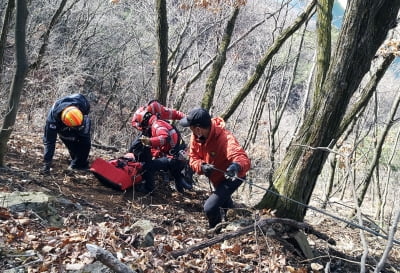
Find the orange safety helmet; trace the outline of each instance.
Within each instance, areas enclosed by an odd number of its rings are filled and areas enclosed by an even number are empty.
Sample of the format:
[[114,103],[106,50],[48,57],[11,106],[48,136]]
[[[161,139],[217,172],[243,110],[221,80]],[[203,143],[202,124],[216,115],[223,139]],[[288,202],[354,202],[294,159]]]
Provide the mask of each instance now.
[[81,111],[75,106],[68,106],[62,111],[61,116],[61,120],[66,126],[71,127],[81,126],[83,122],[83,115]]
[[141,107],[134,113],[132,120],[132,126],[140,130],[142,130],[142,127],[146,127],[149,119],[152,115],[152,113],[148,112],[148,111],[147,107],[143,107],[145,106]]

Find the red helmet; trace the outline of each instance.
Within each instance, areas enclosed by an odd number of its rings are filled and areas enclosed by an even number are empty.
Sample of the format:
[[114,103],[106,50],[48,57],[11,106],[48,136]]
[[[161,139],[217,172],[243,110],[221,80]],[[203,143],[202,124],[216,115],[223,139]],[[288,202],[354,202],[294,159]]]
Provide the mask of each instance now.
[[61,120],[66,126],[70,127],[74,127],[81,126],[83,122],[83,115],[81,111],[75,106],[68,106],[62,111],[61,116]]
[[147,107],[140,107],[134,114],[132,120],[132,126],[140,130],[142,130],[143,127],[147,127],[149,119],[152,115],[149,111],[148,113]]

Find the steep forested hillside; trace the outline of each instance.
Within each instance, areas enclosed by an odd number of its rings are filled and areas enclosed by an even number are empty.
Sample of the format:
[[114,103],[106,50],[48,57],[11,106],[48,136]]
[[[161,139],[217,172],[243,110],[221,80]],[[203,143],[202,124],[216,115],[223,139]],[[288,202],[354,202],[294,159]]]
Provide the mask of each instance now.
[[[139,272],[340,272],[357,272],[363,248],[358,239],[359,231],[327,217],[311,213],[306,222],[320,234],[305,230],[315,258],[307,258],[288,232],[287,225],[278,222],[261,228],[254,224],[261,219],[275,219],[268,211],[256,211],[243,202],[245,186],[235,198],[238,208],[229,214],[226,223],[231,223],[219,235],[207,229],[207,222],[202,210],[202,204],[209,192],[209,185],[200,179],[196,182],[194,190],[180,194],[175,192],[171,184],[158,180],[155,192],[151,195],[145,195],[128,190],[123,192],[111,188],[99,182],[91,173],[67,170],[67,152],[61,145],[51,176],[40,175],[42,149],[41,136],[18,132],[11,139],[6,168],[0,170],[0,188],[2,193],[23,192],[43,192],[54,198],[43,206],[7,209],[3,205],[0,211],[0,253],[1,259],[0,268],[2,272],[101,272],[107,272],[105,266],[89,255],[87,244],[97,245],[113,254],[122,262]],[[149,220],[153,224],[154,246],[141,246],[140,231],[134,228],[134,222]],[[389,263],[384,272],[395,272],[400,269],[400,251],[396,246],[390,256]],[[384,240],[367,235],[375,252],[369,256],[378,259]],[[118,156],[118,152],[108,152],[94,148],[90,159],[100,157],[108,159]],[[248,226],[253,226],[253,230],[242,235],[231,235]],[[175,258],[170,254],[188,248],[190,253]],[[367,269],[369,263],[374,264],[375,260],[367,260]],[[258,198],[259,193],[254,192],[254,197]],[[189,249],[199,245],[197,250]]]
[[[4,158],[0,174],[0,272],[66,272],[94,262],[87,249],[86,244],[98,245],[113,254],[122,262],[141,272],[355,272],[365,268],[372,272],[382,258],[386,258],[385,247],[392,245],[383,272],[399,272],[399,231],[395,232],[391,242],[383,239],[400,221],[399,185],[400,155],[398,149],[400,137],[399,116],[400,97],[398,88],[400,44],[398,21],[399,0],[349,0],[339,28],[331,28],[336,18],[331,17],[333,0],[284,1],[266,0],[178,0],[105,1],[101,0],[9,0],[0,2],[2,25],[0,45],[0,158]],[[136,109],[154,99],[162,99],[165,106],[185,112],[204,104],[213,116],[224,117],[228,129],[232,132],[251,158],[251,167],[246,179],[254,185],[245,183],[234,196],[239,207],[228,216],[220,235],[208,230],[202,204],[212,190],[204,176],[198,176],[194,190],[181,195],[174,191],[173,182],[165,182],[160,175],[156,191],[151,196],[129,191],[122,192],[102,184],[91,173],[67,171],[68,155],[63,145],[58,143],[51,175],[40,175],[43,158],[43,128],[49,108],[59,97],[82,92],[90,102],[92,127],[90,160],[97,158],[111,159],[123,155],[139,132],[131,126],[131,118]],[[154,244],[145,247],[135,225],[139,221],[153,226]],[[10,208],[8,196],[20,195],[27,196],[35,192],[33,196],[46,199],[45,205],[28,200]],[[293,237],[304,231],[315,258],[310,258]],[[177,126],[185,140],[189,139],[190,129]],[[181,250],[189,252],[174,259],[173,254]],[[283,216],[305,222],[283,220]],[[331,212],[333,218],[316,210]],[[85,267],[84,272],[97,270]]]

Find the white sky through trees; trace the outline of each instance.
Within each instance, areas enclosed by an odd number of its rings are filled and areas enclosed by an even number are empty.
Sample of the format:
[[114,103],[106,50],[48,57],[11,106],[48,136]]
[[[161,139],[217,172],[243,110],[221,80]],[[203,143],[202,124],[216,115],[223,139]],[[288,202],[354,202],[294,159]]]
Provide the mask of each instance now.
[[338,2],[343,9],[345,9],[345,8],[347,4],[347,0],[338,0]]

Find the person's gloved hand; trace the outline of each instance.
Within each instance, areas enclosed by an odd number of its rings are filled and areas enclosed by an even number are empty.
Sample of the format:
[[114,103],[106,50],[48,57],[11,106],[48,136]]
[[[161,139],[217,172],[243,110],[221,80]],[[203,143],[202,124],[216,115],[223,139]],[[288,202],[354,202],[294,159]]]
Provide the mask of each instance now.
[[215,167],[214,166],[214,165],[206,163],[203,163],[201,167],[202,172],[207,176],[209,176],[213,171]]
[[131,152],[130,152],[126,153],[126,154],[122,156],[122,158],[127,160],[130,161],[134,161],[135,159],[135,157],[133,153]]
[[149,137],[143,136],[142,137],[141,135],[140,140],[144,146],[151,146],[151,142]]
[[241,167],[239,167],[241,166],[237,163],[234,162],[230,164],[226,170],[225,174],[225,178],[227,179],[231,179],[237,177],[237,176],[239,172]]
[[50,174],[51,162],[44,162],[44,164],[41,170],[41,174]]

